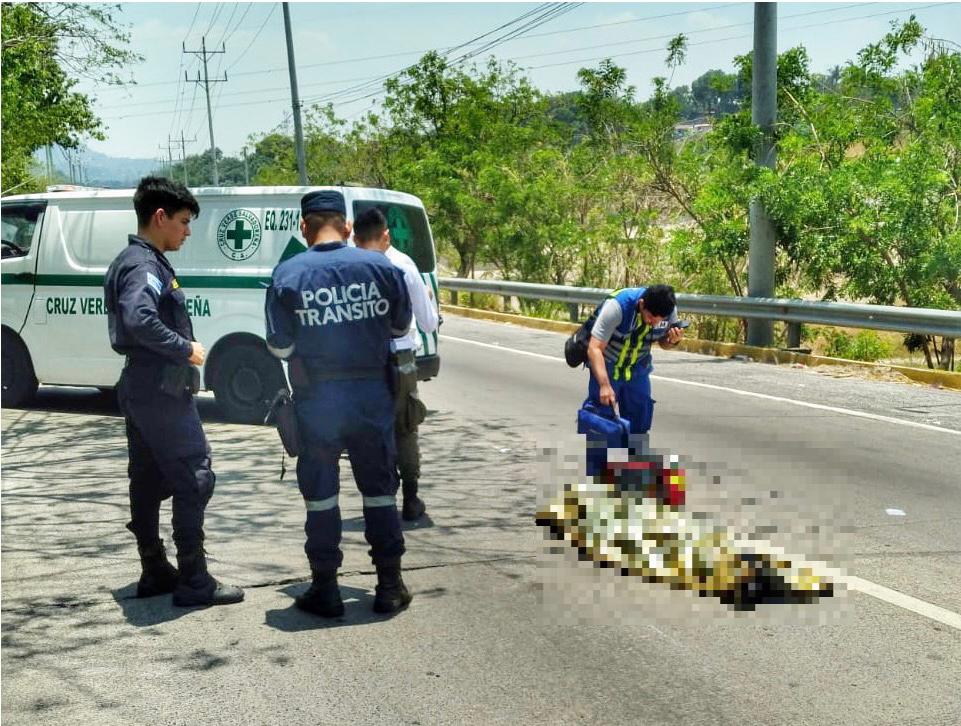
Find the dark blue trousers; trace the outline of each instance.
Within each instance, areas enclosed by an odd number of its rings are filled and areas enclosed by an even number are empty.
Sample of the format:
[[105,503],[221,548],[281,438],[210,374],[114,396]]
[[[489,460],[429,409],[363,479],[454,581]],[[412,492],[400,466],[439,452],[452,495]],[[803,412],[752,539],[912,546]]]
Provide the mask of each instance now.
[[159,371],[154,367],[127,366],[122,374],[118,388],[118,401],[125,418],[128,447],[128,467],[131,520],[127,527],[137,538],[139,544],[148,544],[159,538],[159,514],[161,502],[172,497],[172,515],[173,536],[178,552],[189,552],[201,546],[204,539],[203,525],[205,509],[214,489],[216,478],[211,468],[210,451],[193,397],[187,394],[176,397],[161,392],[158,387]]
[[360,379],[322,381],[297,391],[295,403],[302,444],[297,466],[298,483],[306,505],[306,554],[313,570],[329,570],[339,568],[343,557],[340,547],[342,524],[339,503],[339,458],[343,450],[347,451],[355,481],[362,495],[366,539],[370,546],[370,555],[375,565],[398,565],[405,549],[396,503],[398,484],[394,435],[394,401],[385,380]]
[[[650,370],[633,370],[631,380],[620,379],[614,381],[612,365],[608,364],[607,371],[616,399],[620,416],[630,422],[630,430],[631,436],[647,434],[651,427],[653,419],[654,400],[651,396]],[[607,459],[606,447],[602,445],[593,446],[588,441],[587,462],[587,474],[591,476],[601,473],[605,467]],[[589,377],[588,398],[600,406],[599,386],[592,373]]]

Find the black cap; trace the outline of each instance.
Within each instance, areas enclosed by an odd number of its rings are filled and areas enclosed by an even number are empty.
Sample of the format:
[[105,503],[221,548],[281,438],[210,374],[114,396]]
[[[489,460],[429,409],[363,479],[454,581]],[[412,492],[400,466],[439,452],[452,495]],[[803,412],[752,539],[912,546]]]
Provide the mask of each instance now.
[[312,191],[301,198],[301,215],[305,216],[312,213],[331,212],[338,213],[346,217],[346,205],[343,195],[339,192],[331,190]]

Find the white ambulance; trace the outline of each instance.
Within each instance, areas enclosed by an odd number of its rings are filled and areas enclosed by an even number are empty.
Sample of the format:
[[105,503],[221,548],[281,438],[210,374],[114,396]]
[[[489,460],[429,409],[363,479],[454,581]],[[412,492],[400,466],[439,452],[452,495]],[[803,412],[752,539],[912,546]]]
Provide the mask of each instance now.
[[[345,196],[349,219],[374,206],[387,216],[393,244],[414,259],[437,304],[436,253],[423,203],[416,196],[387,190],[346,186],[342,187],[246,187],[193,189],[202,210],[183,249],[169,255],[185,294],[196,337],[209,351],[202,373],[202,387],[213,392],[227,419],[238,422],[262,422],[268,402],[283,383],[283,369],[266,349],[264,337],[264,292],[277,263],[306,249],[299,227],[301,195],[315,189],[335,189]],[[105,270],[137,228],[131,190],[77,190],[2,198],[2,288],[2,406],[18,406],[30,400],[40,384],[112,388],[118,380],[124,360],[109,345],[102,287]],[[424,381],[438,374],[437,334],[422,334],[418,360],[420,377]]]

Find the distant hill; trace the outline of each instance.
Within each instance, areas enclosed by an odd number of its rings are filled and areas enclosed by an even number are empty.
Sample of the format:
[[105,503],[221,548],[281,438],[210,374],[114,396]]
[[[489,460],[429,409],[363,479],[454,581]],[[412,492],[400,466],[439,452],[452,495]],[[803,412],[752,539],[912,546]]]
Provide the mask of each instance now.
[[[83,184],[111,188],[134,188],[142,177],[158,169],[157,159],[146,159],[114,157],[91,150],[86,150],[78,154],[83,166]],[[69,167],[60,150],[55,148],[53,155],[54,166],[63,178],[69,179]],[[43,150],[39,150],[35,156],[40,163],[44,163]]]

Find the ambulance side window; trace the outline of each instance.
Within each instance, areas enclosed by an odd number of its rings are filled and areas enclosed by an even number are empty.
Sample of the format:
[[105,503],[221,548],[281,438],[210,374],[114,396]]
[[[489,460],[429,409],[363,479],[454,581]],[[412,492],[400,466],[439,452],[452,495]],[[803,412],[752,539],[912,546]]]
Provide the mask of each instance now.
[[388,202],[354,201],[353,206],[354,218],[373,207],[378,208],[386,217],[391,237],[391,245],[412,258],[421,273],[432,273],[435,268],[435,262],[433,244],[427,217],[423,209],[415,206]]
[[61,207],[60,222],[61,232],[69,259],[79,267],[91,272],[106,269],[112,260],[127,244],[128,234],[136,231],[137,225],[135,213],[132,207],[117,207],[111,208],[78,208],[65,210]]
[[2,231],[2,259],[26,256],[31,249],[39,221],[46,205],[42,204],[15,204],[3,205],[0,217],[0,231]]

